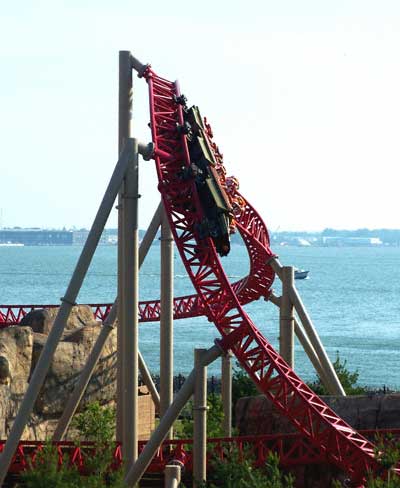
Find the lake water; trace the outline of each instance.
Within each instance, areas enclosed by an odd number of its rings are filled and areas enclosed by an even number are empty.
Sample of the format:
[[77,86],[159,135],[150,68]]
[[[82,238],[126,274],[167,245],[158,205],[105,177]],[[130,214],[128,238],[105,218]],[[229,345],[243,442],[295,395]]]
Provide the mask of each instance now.
[[[400,267],[400,247],[358,248],[280,247],[276,249],[282,264],[310,270],[309,279],[296,281],[297,287],[330,357],[334,360],[338,351],[351,371],[358,370],[360,384],[376,387],[400,387],[400,280],[398,274]],[[58,304],[65,291],[81,250],[75,247],[0,247],[0,304]],[[117,247],[102,246],[98,248],[78,299],[78,303],[108,303],[114,301],[116,294],[116,269]],[[186,373],[191,370],[193,362],[193,348],[198,347],[210,347],[217,334],[215,327],[204,318],[175,321],[175,373]],[[259,328],[273,345],[278,346],[278,310],[273,304],[260,300],[246,306],[246,310]],[[140,299],[159,298],[159,246],[153,246],[143,265],[140,275]],[[155,322],[140,326],[140,348],[152,372],[158,372],[159,342],[159,327]],[[234,281],[247,274],[248,262],[245,246],[233,245],[231,254],[222,260],[228,276]],[[176,254],[175,265],[175,296],[193,293],[193,287],[186,276],[182,263]],[[306,381],[315,377],[313,369],[300,345],[296,343],[295,358],[295,370]],[[209,367],[210,373],[219,374],[219,365],[215,364]],[[276,293],[280,293],[279,279],[274,286]]]

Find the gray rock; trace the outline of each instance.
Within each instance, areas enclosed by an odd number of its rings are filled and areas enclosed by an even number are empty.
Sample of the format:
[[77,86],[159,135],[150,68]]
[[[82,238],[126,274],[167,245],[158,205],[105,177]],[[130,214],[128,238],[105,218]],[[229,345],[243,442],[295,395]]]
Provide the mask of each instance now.
[[[48,335],[52,327],[59,309],[59,307],[51,307],[53,308],[41,309],[37,309],[30,312],[22,319],[20,325],[31,327],[34,332]],[[64,335],[67,335],[73,331],[97,322],[94,319],[91,307],[87,305],[77,305],[72,308],[70,315],[65,326]]]
[[[43,440],[51,435],[59,418],[63,411],[102,327],[100,323],[95,320],[90,306],[75,306],[72,310],[61,340],[56,350],[47,375],[36,402],[29,423],[24,432],[23,438],[32,440],[39,439]],[[18,411],[32,373],[36,365],[58,312],[58,307],[33,311],[24,316],[23,325],[0,329],[0,438],[6,438]],[[117,343],[116,330],[113,330],[110,334],[80,406],[81,411],[89,402],[98,401],[104,405],[114,405],[116,393],[116,355]]]
[[[362,395],[341,397],[327,396],[322,397],[326,404],[350,425],[357,430],[368,430],[392,428],[400,428],[400,394],[393,394],[389,395]],[[235,411],[236,415],[236,424],[241,435],[249,435],[293,432],[294,429],[289,421],[279,413],[269,400],[264,396],[242,398],[238,400]]]

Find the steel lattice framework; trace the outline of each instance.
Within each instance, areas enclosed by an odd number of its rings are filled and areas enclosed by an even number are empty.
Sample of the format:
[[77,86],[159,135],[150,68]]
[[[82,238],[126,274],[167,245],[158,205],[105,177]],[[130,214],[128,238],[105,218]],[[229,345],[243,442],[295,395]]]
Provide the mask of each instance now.
[[[362,484],[368,471],[376,472],[380,468],[374,454],[374,445],[340,418],[298,377],[261,333],[243,308],[245,304],[262,297],[268,298],[275,274],[268,261],[275,256],[271,250],[267,228],[257,212],[236,188],[227,188],[223,158],[213,139],[211,128],[207,123],[206,135],[216,161],[216,170],[220,183],[226,189],[231,201],[240,200],[243,204],[233,206],[235,224],[248,250],[250,261],[249,275],[235,283],[230,283],[225,273],[211,238],[198,235],[199,224],[205,219],[194,180],[180,177],[182,167],[190,167],[190,161],[187,137],[184,130],[184,101],[177,83],[161,78],[148,66],[142,75],[148,83],[150,107],[150,122],[159,188],[177,248],[197,294],[174,298],[174,319],[204,315],[213,322],[221,335],[220,344],[225,350],[230,349],[257,386],[294,425],[301,432],[301,441],[288,454],[278,449],[282,456],[301,459],[305,462],[327,460],[347,472],[354,484]],[[2,305],[0,309],[0,327],[19,323],[28,312],[37,308],[54,307],[54,305]],[[160,300],[140,302],[139,313],[141,322],[157,321],[160,317]],[[91,304],[95,318],[104,320],[111,308],[111,304]],[[257,441],[260,449],[265,451],[265,442]],[[177,443],[180,450],[184,443]]]
[[[229,283],[211,239],[201,239],[195,230],[204,218],[194,181],[184,181],[179,175],[182,166],[191,166],[186,135],[178,129],[184,125],[183,108],[179,102],[181,95],[178,84],[159,77],[149,67],[144,74],[149,86],[151,125],[159,187],[176,244],[188,274],[198,294],[208,320],[214,323],[222,337],[221,344],[225,349],[231,349],[242,367],[246,370],[257,386],[273,403],[309,440],[311,444],[319,448],[329,460],[347,472],[355,483],[361,483],[368,470],[374,471],[379,467],[374,455],[374,446],[339,417],[297,376],[260,332],[242,307],[236,289]],[[260,288],[267,289],[272,282],[273,272],[266,263],[271,253],[266,228],[258,214],[247,204],[243,212],[235,216],[241,233],[247,246],[252,262],[260,264],[262,269],[255,269],[254,287],[262,295]],[[220,165],[223,174],[220,154],[215,153]]]

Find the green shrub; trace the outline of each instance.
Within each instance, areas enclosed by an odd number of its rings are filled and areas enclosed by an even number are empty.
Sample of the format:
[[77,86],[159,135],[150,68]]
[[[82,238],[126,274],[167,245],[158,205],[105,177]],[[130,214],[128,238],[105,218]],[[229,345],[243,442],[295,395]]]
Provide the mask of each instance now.
[[[353,395],[364,394],[368,392],[367,388],[359,385],[357,385],[359,374],[358,369],[354,372],[350,372],[347,367],[347,360],[342,361],[339,355],[339,351],[336,351],[336,359],[333,364],[333,366],[342,385],[346,394],[349,395]],[[316,394],[321,395],[329,395],[329,392],[323,384],[321,379],[317,374],[317,379],[313,382],[307,384]]]
[[202,488],[215,488],[219,487],[228,488],[293,488],[294,479],[290,474],[286,475],[281,472],[279,468],[279,458],[277,454],[270,452],[267,458],[265,465],[259,468],[254,467],[255,461],[254,456],[245,451],[240,456],[238,449],[226,451],[223,460],[217,459],[212,460],[208,475],[208,481],[202,485]]
[[400,458],[400,441],[395,439],[391,434],[384,437],[378,437],[375,446],[375,454],[382,468],[385,472],[385,477],[369,475],[368,479],[367,488],[400,488],[400,478],[390,470],[399,464]]
[[58,467],[58,455],[56,446],[47,442],[34,463],[21,475],[22,486],[29,488],[46,488],[50,487],[61,488],[98,488],[107,486],[118,488],[124,486],[122,469],[115,471],[110,470],[115,444],[113,440],[115,427],[115,414],[112,409],[101,407],[97,401],[88,406],[84,412],[73,418],[73,424],[78,432],[78,445],[80,440],[93,441],[93,448],[89,450],[83,450],[84,464],[87,471],[87,476],[81,476],[76,467],[67,465],[65,462]]
[[30,468],[25,471],[21,476],[22,486],[30,488],[49,488],[47,487],[62,488],[68,487],[75,488],[83,487],[80,480],[80,475],[75,467],[66,466],[65,464],[58,466],[58,456],[57,447],[50,442],[46,442],[42,450],[37,453],[34,465],[30,462]]
[[232,405],[234,406],[239,398],[244,397],[251,396],[255,396],[260,394],[257,389],[254,383],[245,370],[237,363],[235,368],[233,372],[232,381]]
[[[376,474],[368,473],[367,480],[366,488],[400,488],[400,477],[391,470],[393,468],[397,466],[400,460],[400,441],[393,438],[390,434],[384,437],[378,437],[375,442],[375,455],[379,462],[381,474]],[[334,481],[331,488],[341,488],[344,486],[338,481]]]

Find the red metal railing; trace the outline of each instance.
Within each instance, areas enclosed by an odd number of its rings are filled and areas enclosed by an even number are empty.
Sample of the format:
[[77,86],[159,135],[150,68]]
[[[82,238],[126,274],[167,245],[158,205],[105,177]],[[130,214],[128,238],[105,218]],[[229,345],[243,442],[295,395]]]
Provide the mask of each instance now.
[[[265,464],[270,451],[278,453],[281,467],[286,467],[325,463],[329,463],[330,459],[326,452],[313,446],[306,437],[296,433],[294,434],[273,434],[254,436],[245,436],[226,438],[213,438],[207,440],[207,451],[208,459],[216,458],[222,460],[234,449],[238,452],[254,458],[258,467]],[[172,460],[178,460],[190,471],[192,467],[192,439],[181,439],[179,440],[165,440],[149,466],[147,472],[162,473],[166,465]],[[86,460],[91,457],[93,450],[93,443],[87,442],[82,442],[77,445],[73,442],[64,441],[52,443],[57,447],[59,465],[66,464],[76,466],[82,474],[87,472]],[[21,441],[11,463],[9,473],[18,474],[35,464],[38,453],[44,448],[45,443],[41,441]],[[377,435],[383,436],[390,434],[393,438],[400,439],[400,429],[360,431],[364,436],[373,439]],[[111,469],[118,469],[122,463],[121,445],[116,442],[111,465]],[[139,441],[139,454],[143,449],[147,441]],[[3,449],[5,441],[0,441],[0,454]]]

